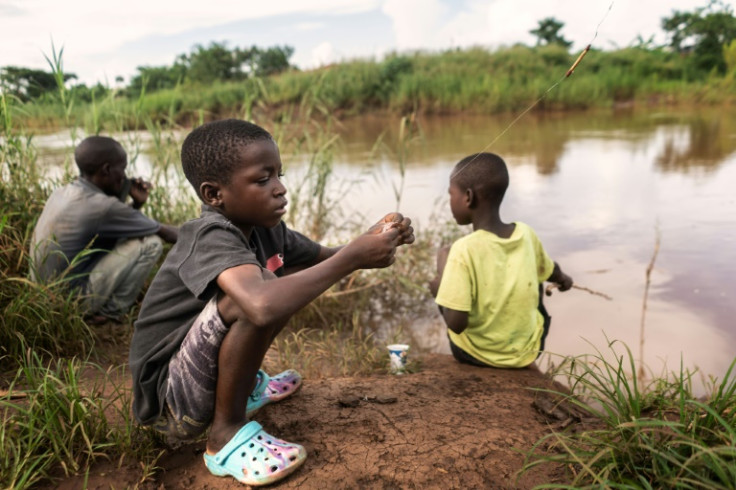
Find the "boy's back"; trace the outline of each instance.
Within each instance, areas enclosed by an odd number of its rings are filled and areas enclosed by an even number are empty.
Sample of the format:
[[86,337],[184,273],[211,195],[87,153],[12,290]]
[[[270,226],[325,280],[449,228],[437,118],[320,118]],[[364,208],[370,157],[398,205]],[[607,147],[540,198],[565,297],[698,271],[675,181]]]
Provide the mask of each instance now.
[[462,333],[449,332],[451,341],[466,352],[487,364],[499,367],[524,367],[534,361],[543,331],[544,320],[538,309],[540,283],[550,276],[555,265],[544,250],[534,231],[526,224],[518,222],[510,238],[503,238],[484,230],[478,230],[460,239],[453,244],[449,254],[436,300],[439,305],[455,310],[468,312],[468,326]]
[[89,248],[91,252],[76,264],[72,272],[75,277],[72,285],[81,285],[86,282],[88,274],[100,258],[107,252],[113,249],[118,239],[123,238],[145,236],[155,234],[160,227],[158,223],[114,197],[107,195],[85,180],[79,179],[55,190],[50,196],[34,230],[31,248],[34,265],[32,276],[34,280],[49,281],[60,275],[82,250]]
[[473,225],[473,233],[455,242],[448,253],[446,247],[438,252],[438,276],[429,283],[447,325],[452,353],[461,362],[483,366],[506,367],[526,367],[535,360],[542,349],[549,326],[549,318],[541,302],[541,283],[548,280],[558,283],[562,292],[572,287],[572,281],[546,253],[534,231],[522,222],[506,223],[501,220],[500,207],[509,184],[509,175],[503,158],[491,153],[479,153],[466,157],[457,163],[450,177],[449,196],[452,215],[459,225]]

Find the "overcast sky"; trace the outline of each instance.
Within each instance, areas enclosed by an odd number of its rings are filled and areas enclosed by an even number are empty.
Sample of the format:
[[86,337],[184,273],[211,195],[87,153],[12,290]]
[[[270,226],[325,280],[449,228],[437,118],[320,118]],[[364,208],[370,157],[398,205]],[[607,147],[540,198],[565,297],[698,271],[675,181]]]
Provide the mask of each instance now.
[[63,47],[64,68],[89,85],[98,81],[112,85],[118,75],[128,82],[138,66],[171,65],[178,54],[188,53],[195,44],[208,45],[211,41],[226,42],[229,47],[289,45],[296,49],[291,62],[302,68],[310,68],[348,58],[379,58],[387,52],[415,49],[433,50],[478,45],[493,48],[518,42],[533,44],[535,39],[528,31],[536,27],[540,19],[552,16],[564,23],[562,35],[573,43],[573,50],[579,50],[593,40],[598,25],[602,20],[594,46],[603,49],[628,46],[640,35],[646,39],[654,34],[656,42],[665,42],[660,20],[675,10],[691,11],[707,4],[708,0],[281,0],[262,1],[242,0],[207,0],[199,3],[175,0],[0,0],[0,66],[12,65],[48,69],[44,54],[51,56],[52,39],[57,49]]

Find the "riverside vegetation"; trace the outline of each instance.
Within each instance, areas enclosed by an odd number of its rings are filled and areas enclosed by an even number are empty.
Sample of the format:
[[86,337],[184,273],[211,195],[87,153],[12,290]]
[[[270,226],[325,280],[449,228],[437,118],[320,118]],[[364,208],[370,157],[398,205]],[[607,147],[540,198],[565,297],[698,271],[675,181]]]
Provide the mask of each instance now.
[[[28,125],[39,127],[54,126],[70,117],[93,127],[118,126],[128,129],[142,128],[141,115],[151,120],[188,124],[197,120],[233,116],[251,118],[255,115],[276,119],[316,106],[303,107],[304,101],[317,101],[323,114],[355,115],[367,110],[382,110],[398,113],[414,112],[431,114],[520,112],[536,100],[555,82],[562,78],[576,57],[559,45],[534,47],[518,45],[493,51],[481,48],[430,53],[394,54],[381,61],[354,60],[311,71],[288,71],[268,77],[252,77],[236,82],[221,80],[210,83],[188,82],[155,91],[106,90],[98,97],[66,109],[45,99],[28,107],[20,118]],[[626,105],[721,104],[733,103],[736,90],[736,43],[727,49],[727,71],[695,72],[677,53],[634,47],[609,52],[591,50],[572,76],[546,95],[537,108],[541,110],[575,110]]]
[[[146,129],[152,140],[147,147],[137,133],[126,133],[131,161],[143,150],[151,155],[154,187],[147,213],[163,222],[180,223],[196,215],[198,206],[177,166],[183,120],[199,121],[226,114],[250,118],[270,129],[284,151],[310,155],[309,167],[296,188],[290,188],[289,224],[321,240],[363,229],[364,224],[342,215],[333,190],[332,154],[339,141],[332,128],[334,110],[358,111],[374,106],[372,96],[353,97],[405,66],[405,77],[393,78],[391,96],[381,102],[394,110],[465,110],[472,105],[487,110],[521,108],[557,77],[557,68],[570,62],[567,52],[516,47],[504,52],[506,67],[488,71],[489,55],[481,50],[444,53],[433,77],[418,68],[430,58],[424,55],[390,58],[384,63],[355,62],[310,74],[283,74],[272,80],[252,80],[245,84],[216,85],[208,92],[183,87],[139,96],[133,101],[112,96],[89,104],[80,104],[66,87],[60,52],[50,58],[58,82],[56,97],[43,104],[25,104],[8,94],[0,94],[0,194],[3,210],[0,226],[0,389],[0,486],[25,489],[64,475],[85,474],[97,459],[140,461],[142,481],[152,476],[165,446],[157,434],[134,423],[128,409],[131,395],[125,384],[128,375],[124,364],[110,362],[99,355],[99,331],[85,324],[76,298],[65,291],[65,277],[45,286],[27,281],[30,233],[51,188],[75,176],[67,156],[65,175],[55,181],[42,175],[32,129],[45,114],[54,116],[46,122],[71,129],[72,146],[81,138],[76,134],[119,133],[132,127]],[[697,400],[690,387],[691,372],[664,373],[643,385],[628,349],[612,364],[600,356],[564,360],[556,372],[567,379],[571,391],[559,394],[598,420],[597,429],[588,431],[554,431],[530,450],[527,469],[539,464],[565,464],[570,470],[570,487],[657,488],[734,488],[736,461],[736,381],[730,369],[722,381],[712,380],[712,394]],[[459,228],[439,222],[433,230],[419,230],[416,244],[404,252],[391,271],[364,271],[347,278],[296,316],[267,357],[267,369],[298,368],[308,376],[349,375],[385,370],[382,344],[406,339],[409,334],[404,328],[426,305],[425,281],[433,272],[434,249],[460,234]],[[581,68],[574,85],[564,86],[545,100],[545,108],[582,108],[616,98],[614,88],[633,73],[600,53],[586,59],[588,75]],[[700,83],[658,85],[653,73],[668,73],[661,65],[656,72],[630,79],[631,91],[623,96],[649,97],[664,86],[697,95],[701,102],[726,91]],[[414,111],[400,120],[396,148],[385,148],[401,170],[417,138]],[[465,89],[451,81],[469,78],[466,68],[484,66],[489,73],[476,88]],[[607,73],[615,73],[618,81],[601,96]],[[514,83],[522,73],[535,74],[528,85]],[[729,76],[717,78],[715,87],[735,83]],[[558,56],[558,64],[543,65],[544,58]],[[403,182],[393,184],[398,204]],[[499,81],[492,71],[514,73]],[[276,114],[261,103],[265,100],[279,108]],[[210,95],[218,100],[214,106],[205,102]],[[656,59],[643,59],[641,70]]]

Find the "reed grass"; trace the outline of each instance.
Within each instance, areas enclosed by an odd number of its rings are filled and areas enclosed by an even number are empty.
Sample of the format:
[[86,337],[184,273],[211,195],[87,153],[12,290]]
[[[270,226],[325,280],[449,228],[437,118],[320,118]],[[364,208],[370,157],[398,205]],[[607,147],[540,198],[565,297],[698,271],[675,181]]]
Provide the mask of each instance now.
[[53,481],[61,473],[66,476],[78,474],[98,459],[136,458],[148,473],[162,453],[160,438],[151,431],[147,431],[130,422],[129,408],[130,392],[121,389],[123,372],[114,369],[105,370],[98,365],[75,358],[46,362],[33,349],[27,349],[7,394],[0,397],[0,483],[3,488],[24,489]]
[[68,279],[63,278],[50,284],[38,284],[28,280],[30,243],[32,231],[52,184],[44,181],[36,165],[37,154],[32,142],[33,138],[20,129],[14,122],[15,102],[0,93],[0,106],[2,110],[2,126],[0,152],[0,200],[2,204],[2,218],[0,222],[0,356],[5,358],[4,365],[12,368],[22,356],[26,345],[52,355],[59,355],[64,352],[89,352],[94,342],[94,336],[82,318],[79,299],[65,288]]
[[[734,488],[736,484],[736,377],[734,373],[735,360],[721,381],[711,380],[710,394],[703,398],[696,398],[692,391],[693,373],[682,368],[671,376],[654,377],[645,385],[637,373],[637,367],[628,346],[622,355],[616,349],[616,341],[608,345],[615,360],[611,361],[599,351],[592,359],[569,358],[560,371],[568,380],[571,392],[551,391],[564,402],[573,404],[594,419],[593,429],[580,431],[552,432],[538,441],[528,455],[522,472],[540,464],[561,464],[570,470],[570,484],[556,488]],[[553,488],[553,485],[542,485],[537,488]]]

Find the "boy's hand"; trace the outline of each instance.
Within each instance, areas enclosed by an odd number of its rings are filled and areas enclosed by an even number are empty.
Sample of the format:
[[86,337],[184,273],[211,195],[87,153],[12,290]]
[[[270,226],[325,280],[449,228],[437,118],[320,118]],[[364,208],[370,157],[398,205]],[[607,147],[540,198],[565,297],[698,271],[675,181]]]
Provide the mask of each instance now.
[[563,272],[558,264],[555,261],[553,272],[547,280],[548,281],[557,285],[557,288],[562,292],[566,291],[572,288],[573,284],[572,278]]
[[141,207],[147,200],[149,193],[152,188],[152,184],[146,181],[141,178],[131,178],[131,182],[130,195],[133,200],[133,207],[137,209]]
[[568,290],[572,288],[573,284],[573,279],[569,276],[563,273],[562,272],[562,277],[557,283],[559,291],[563,292]]
[[413,227],[411,227],[411,218],[405,217],[399,213],[389,213],[371,227],[369,228],[368,233],[373,234],[377,234],[382,233],[391,229],[397,229],[399,232],[399,240],[398,245],[410,244],[414,242],[415,238],[413,232]]
[[394,226],[386,228],[384,232],[374,230],[375,226],[353,240],[341,249],[339,253],[347,254],[351,254],[356,269],[384,268],[389,266],[394,263],[396,247],[400,244],[400,231],[398,227]]

